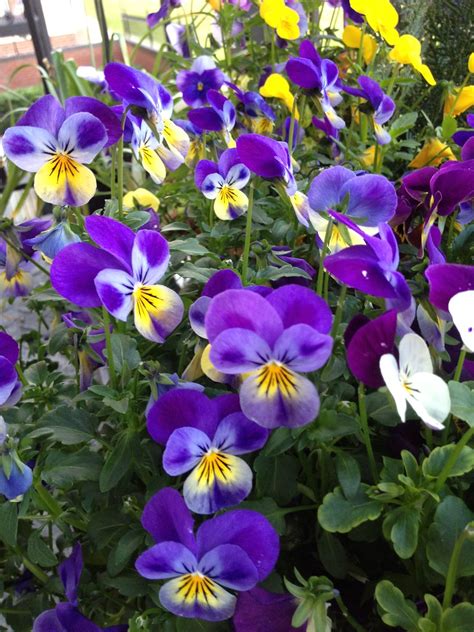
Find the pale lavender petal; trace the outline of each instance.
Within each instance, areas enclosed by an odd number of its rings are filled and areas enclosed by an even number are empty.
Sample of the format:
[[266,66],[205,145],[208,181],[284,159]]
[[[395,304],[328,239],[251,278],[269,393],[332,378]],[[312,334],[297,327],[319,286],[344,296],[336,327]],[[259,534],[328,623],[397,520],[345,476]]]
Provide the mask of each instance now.
[[105,147],[115,144],[120,138],[122,134],[121,121],[113,109],[108,106],[97,99],[91,97],[81,96],[70,97],[65,100],[65,109],[67,116],[81,112],[86,112],[96,117],[102,123],[106,130],[107,134],[107,140]]
[[329,209],[333,209],[342,202],[343,196],[341,193],[342,187],[349,181],[356,178],[356,174],[344,167],[338,166],[327,168],[313,179],[308,192],[308,197],[311,208],[317,212],[323,212]]
[[272,350],[266,341],[258,334],[248,329],[236,327],[222,331],[212,343],[210,353],[210,359],[214,367],[218,370],[231,375],[251,371],[262,365],[272,357]]
[[156,231],[148,230],[140,230],[135,237],[132,253],[132,266],[134,279],[146,285],[154,285],[162,278],[167,269],[170,257],[169,248],[168,244],[165,238]]
[[349,203],[347,209],[347,214],[352,217],[357,219],[365,226],[370,226],[374,227],[383,222],[388,222],[394,215],[398,203],[396,192],[394,186],[388,179],[383,176],[374,174],[366,174],[351,179],[343,185],[340,192],[342,200],[347,194],[349,197]]
[[163,455],[163,469],[171,476],[178,476],[187,472],[196,466],[201,458],[211,448],[211,439],[202,431],[192,427],[182,427],[173,431],[168,440]]
[[313,291],[307,288],[293,284],[289,284],[275,290],[267,297],[267,301],[271,304],[278,313],[283,322],[284,327],[286,328],[296,324],[307,324],[322,333],[327,333],[331,330],[333,318],[331,311],[326,302]]
[[268,437],[268,431],[247,418],[240,412],[235,412],[223,418],[219,424],[212,440],[213,446],[224,452],[237,455],[243,454],[257,450],[264,446]]
[[201,296],[190,306],[188,315],[191,327],[197,335],[203,338],[207,338],[205,326],[205,317],[211,301],[211,298],[207,296]]
[[323,334],[306,324],[298,324],[292,326],[285,330],[275,344],[273,349],[274,357],[293,370],[299,372],[307,372],[314,371],[322,367],[328,359],[331,353],[333,345],[333,340],[331,336]]
[[157,544],[152,547],[139,556],[135,565],[139,574],[148,579],[167,579],[179,576],[194,571],[197,566],[197,562],[192,552],[182,543],[171,541],[165,541]]
[[94,281],[96,289],[102,303],[109,312],[116,318],[122,321],[126,321],[129,314],[133,307],[133,299],[134,279],[125,271],[114,269],[106,269],[99,272]]
[[73,159],[81,163],[86,164],[91,163],[102,148],[106,145],[108,138],[106,130],[104,126],[99,119],[88,113],[79,113],[71,115],[67,118],[59,130],[58,141],[61,148],[66,154],[70,154]]
[[56,137],[59,130],[65,118],[65,113],[64,109],[56,98],[51,95],[45,95],[36,101],[20,119],[17,124],[19,126],[27,126],[46,129],[52,135]]
[[221,585],[236,590],[243,591],[248,590],[257,584],[259,580],[257,569],[255,565],[246,552],[240,546],[233,544],[221,544],[206,553],[199,561],[199,571],[205,575],[214,579]]
[[36,172],[49,160],[50,160],[57,150],[58,143],[51,133],[41,128],[24,126],[16,126],[6,130],[2,140],[3,148],[8,159],[21,169],[30,172]]

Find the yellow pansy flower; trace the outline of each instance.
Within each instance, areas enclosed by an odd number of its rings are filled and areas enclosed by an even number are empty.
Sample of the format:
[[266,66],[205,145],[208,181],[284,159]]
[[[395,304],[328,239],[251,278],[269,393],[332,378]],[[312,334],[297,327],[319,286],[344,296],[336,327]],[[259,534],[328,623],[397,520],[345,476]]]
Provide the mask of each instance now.
[[156,196],[146,189],[142,188],[137,188],[136,190],[128,192],[123,198],[123,204],[125,209],[129,209],[131,210],[137,207],[148,208],[152,208],[156,212],[160,205],[160,201]]
[[429,85],[437,85],[431,71],[427,65],[422,63],[421,54],[421,43],[417,38],[409,34],[406,34],[401,36],[390,53],[388,58],[399,63],[411,65],[416,71],[420,73]]
[[455,89],[453,94],[449,94],[446,99],[444,105],[444,114],[449,114],[455,117],[474,106],[474,85],[462,87],[461,89]]
[[376,148],[375,145],[373,145],[366,149],[360,157],[359,159],[362,165],[367,168],[373,166],[375,159],[375,152]]
[[[285,77],[277,73],[272,73],[266,80],[264,84],[259,91],[262,96],[266,98],[276,98],[282,100],[290,111],[292,113],[294,102],[294,97],[290,90],[289,83]],[[295,118],[300,118],[296,109]]]
[[374,31],[380,34],[389,45],[393,45],[397,42],[399,35],[396,27],[398,23],[399,17],[395,8],[389,0],[350,0],[350,4],[351,8],[365,16],[368,24]]
[[468,71],[472,74],[474,74],[474,52],[472,53],[471,53],[468,59]]
[[359,49],[362,41],[362,52],[363,58],[366,64],[370,63],[374,57],[377,49],[377,42],[375,38],[368,34],[363,34],[362,29],[354,25],[347,25],[344,30],[342,38],[345,45],[349,48]]
[[279,37],[286,40],[293,40],[298,38],[300,34],[298,23],[300,18],[296,11],[285,5],[284,0],[263,0],[260,6],[260,15],[267,25],[276,30]]
[[220,11],[222,7],[222,1],[220,0],[207,0],[207,1],[215,11]]
[[413,168],[419,168],[427,166],[437,166],[445,160],[457,160],[449,146],[444,143],[437,138],[431,138],[425,142],[422,148],[412,161],[409,163],[408,167]]

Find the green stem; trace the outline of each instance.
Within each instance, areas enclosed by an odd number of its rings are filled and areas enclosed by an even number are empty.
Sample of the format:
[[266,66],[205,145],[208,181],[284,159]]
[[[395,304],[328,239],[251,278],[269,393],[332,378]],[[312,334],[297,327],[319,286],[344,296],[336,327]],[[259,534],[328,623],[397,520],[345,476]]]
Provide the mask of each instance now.
[[368,457],[370,470],[374,484],[377,484],[378,480],[378,474],[373,450],[370,437],[366,405],[364,384],[360,381],[358,391],[359,415],[360,416],[361,428],[367,453]]
[[28,180],[22,193],[14,210],[12,214],[13,220],[22,208],[26,200],[33,185],[35,174],[31,174],[30,178]]
[[14,190],[15,190],[23,175],[22,171],[10,162],[8,162],[7,180],[6,185],[0,198],[0,217],[2,217],[4,213],[11,195]]
[[116,170],[117,152],[117,148],[113,147],[111,150],[111,176],[110,185],[111,197],[112,199],[116,197]]
[[292,110],[290,124],[288,140],[288,148],[290,156],[292,155],[294,134],[296,119],[297,103],[298,99],[298,95],[295,95]]
[[456,212],[452,214],[450,219],[450,223],[447,240],[447,250],[449,251],[451,248],[452,240],[453,240],[456,221],[458,212],[456,210]]
[[113,389],[116,385],[116,375],[113,355],[112,350],[111,336],[110,327],[110,317],[108,312],[104,306],[102,309],[103,317],[103,321],[106,344],[107,358],[109,371],[110,381]]
[[49,271],[40,264],[34,259],[22,251],[22,249],[18,247],[2,234],[2,238],[5,242],[5,243],[11,247],[23,257],[31,263],[38,269],[45,274],[49,276]]
[[362,627],[352,616],[346,606],[342,600],[338,591],[335,591],[335,599],[344,617],[351,626],[358,632],[365,632],[365,628]]
[[461,439],[456,445],[437,479],[436,484],[434,489],[435,493],[439,493],[446,481],[450,474],[452,469],[461,453],[463,449],[474,435],[474,427],[470,427],[465,433]]
[[469,535],[469,526],[466,526],[462,532],[461,532],[456,541],[453,548],[449,564],[445,587],[443,602],[443,609],[446,610],[451,606],[452,599],[454,592],[458,569],[459,560],[462,548],[465,541]]
[[317,280],[317,293],[322,297],[324,274],[324,259],[330,242],[332,231],[333,225],[333,221],[332,217],[330,217],[326,231],[323,247],[321,252]]
[[337,334],[342,318],[343,309],[347,292],[347,286],[343,285],[340,292],[336,310],[334,321],[332,329],[331,335],[335,338]]
[[[463,349],[460,352],[456,366],[453,378],[454,381],[459,382],[462,372],[467,351]],[[450,426],[452,415],[450,414],[446,420],[444,429],[442,435],[442,442],[446,443],[449,433]]]
[[243,285],[247,285],[248,269],[248,265],[249,259],[252,228],[253,200],[254,192],[254,188],[252,183],[250,187],[249,197],[249,201],[247,213],[246,224],[245,238],[243,254],[242,267],[242,281]]
[[123,162],[124,142],[123,133],[127,116],[128,115],[129,107],[127,107],[124,112],[122,116],[121,122],[122,134],[120,138],[118,143],[117,158],[117,190],[118,212],[118,219],[121,220],[123,215]]

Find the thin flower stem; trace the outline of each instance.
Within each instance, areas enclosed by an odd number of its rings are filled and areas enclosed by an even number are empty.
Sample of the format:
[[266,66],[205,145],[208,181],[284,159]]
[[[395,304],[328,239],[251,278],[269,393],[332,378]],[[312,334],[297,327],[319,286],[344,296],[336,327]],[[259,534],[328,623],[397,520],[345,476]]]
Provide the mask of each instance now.
[[[454,381],[459,382],[462,372],[467,352],[464,348],[460,352],[454,374],[453,379]],[[445,425],[442,436],[442,442],[446,443],[449,434],[450,424],[453,415],[449,414],[446,420]]]
[[117,151],[117,147],[111,147],[111,173],[110,190],[112,199],[116,197],[116,169]]
[[317,293],[322,297],[324,274],[324,259],[330,242],[333,226],[333,221],[332,217],[330,217],[327,228],[324,241],[323,246],[321,253],[317,279]]
[[331,335],[335,338],[337,334],[342,318],[342,315],[345,301],[347,292],[347,286],[343,285],[340,292],[333,324]]
[[443,600],[443,610],[450,608],[454,592],[458,570],[459,559],[463,545],[469,534],[468,525],[459,535],[454,545],[451,556],[448,569]]
[[294,134],[296,121],[296,116],[298,96],[297,94],[294,98],[291,116],[289,132],[288,139],[288,148],[290,156],[292,155]]
[[109,371],[110,381],[113,389],[116,387],[116,376],[115,367],[112,349],[110,326],[111,325],[109,313],[104,306],[102,309],[104,330],[106,342],[107,359]]
[[252,183],[250,187],[249,198],[249,203],[247,212],[246,225],[244,248],[243,252],[242,269],[242,282],[245,286],[247,284],[248,270],[248,265],[249,259],[252,228],[253,201],[254,193],[254,188]]
[[446,481],[450,474],[452,469],[461,453],[463,449],[474,435],[474,427],[470,427],[465,433],[461,439],[456,445],[437,479],[436,484],[434,489],[435,493],[439,493]]
[[365,632],[365,628],[362,627],[352,616],[346,606],[342,600],[338,591],[335,591],[335,599],[344,617],[351,626],[358,632]]
[[38,269],[45,274],[49,276],[49,271],[40,264],[33,258],[28,255],[20,248],[19,248],[7,238],[2,234],[2,238],[5,242],[5,243],[11,247],[23,257],[31,263]]
[[121,121],[121,125],[122,133],[118,143],[117,156],[117,189],[118,211],[118,217],[121,221],[123,214],[123,168],[124,160],[123,162],[124,144],[124,132],[125,124],[129,109],[129,105],[125,110],[122,116]]
[[359,415],[360,416],[361,428],[368,457],[371,474],[374,484],[377,484],[378,480],[378,474],[373,450],[371,442],[369,429],[365,396],[365,389],[364,384],[360,381],[358,391]]

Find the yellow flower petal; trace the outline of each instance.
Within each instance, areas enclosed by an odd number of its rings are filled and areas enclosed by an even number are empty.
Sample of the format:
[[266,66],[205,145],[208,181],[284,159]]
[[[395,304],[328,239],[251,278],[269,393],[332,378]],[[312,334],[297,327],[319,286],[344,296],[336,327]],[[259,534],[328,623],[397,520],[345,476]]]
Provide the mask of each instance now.
[[472,74],[474,74],[474,52],[472,53],[471,53],[468,59],[468,71]]
[[437,138],[432,138],[425,142],[421,150],[409,164],[408,167],[413,168],[419,168],[427,166],[437,166],[445,160],[457,160],[449,146],[442,142]]
[[259,10],[260,15],[267,25],[273,28],[277,28],[281,18],[282,13],[286,7],[284,0],[263,0]]
[[293,40],[299,38],[300,32],[298,25],[299,21],[299,16],[297,12],[290,8],[285,6],[285,7],[281,14],[279,22],[276,28],[279,37],[286,40]]
[[283,101],[289,110],[292,111],[294,102],[294,97],[290,90],[289,84],[285,77],[277,73],[272,73],[267,79],[264,84],[260,89],[260,94],[267,98],[277,98]]
[[470,108],[474,106],[474,85],[462,87],[461,91],[455,90],[454,94],[448,95],[444,105],[444,114],[450,114],[453,116],[457,116]]
[[161,184],[166,176],[166,169],[164,164],[157,152],[144,145],[138,151],[143,168],[150,174],[154,182]]
[[362,52],[365,63],[369,64],[375,55],[377,48],[377,42],[375,38],[368,34],[363,34],[363,30],[354,25],[347,25],[344,30],[342,38],[345,45],[349,48],[359,49],[362,41]]
[[231,220],[238,217],[247,211],[248,207],[248,198],[243,192],[233,187],[224,185],[216,197],[214,204],[214,211],[219,219],[224,220]]
[[436,85],[436,82],[431,71],[427,65],[422,63],[421,52],[421,43],[417,38],[409,34],[405,34],[400,37],[392,50],[389,54],[388,58],[401,64],[407,64],[412,66],[416,71],[420,73],[429,85]]
[[370,167],[373,166],[375,158],[375,145],[373,145],[365,150],[360,158],[360,161],[362,165],[366,167]]
[[399,37],[396,27],[398,23],[399,17],[395,8],[389,0],[350,0],[351,7],[356,11],[364,15],[369,25],[374,31],[378,33],[391,45],[395,44]]
[[126,193],[123,199],[123,204],[125,208],[131,210],[137,207],[147,208],[151,208],[156,212],[160,206],[160,202],[156,196],[146,189],[142,188],[137,188],[136,190]]
[[56,154],[42,166],[35,176],[34,187],[37,194],[43,201],[56,205],[82,206],[92,198],[96,190],[96,180],[93,171],[66,155]]

